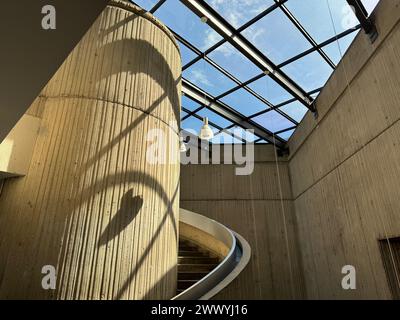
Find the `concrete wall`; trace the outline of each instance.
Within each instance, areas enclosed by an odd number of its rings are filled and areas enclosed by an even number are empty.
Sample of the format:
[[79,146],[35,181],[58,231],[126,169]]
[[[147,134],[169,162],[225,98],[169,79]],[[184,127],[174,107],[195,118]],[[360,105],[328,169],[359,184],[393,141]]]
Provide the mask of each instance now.
[[[251,244],[252,254],[250,262],[242,274],[227,288],[217,295],[216,299],[284,299],[301,298],[303,294],[302,276],[299,263],[292,195],[287,162],[285,158],[280,158],[277,166],[272,146],[256,146],[255,153],[254,173],[247,176],[239,176],[235,175],[236,164],[225,164],[185,165],[181,166],[181,207],[204,215],[220,222],[242,235]],[[282,200],[279,189],[278,170],[282,189]]]
[[[177,129],[169,124],[179,120],[181,61],[178,46],[167,29],[152,17],[127,2],[111,1],[107,7],[36,100],[30,111],[42,120],[29,169],[24,177],[7,179],[0,196],[0,298],[49,299],[169,299],[175,295],[177,282],[178,217],[179,209],[179,163],[171,160],[178,157],[179,139]],[[145,155],[150,144],[145,134],[152,129],[161,129],[172,137],[166,144],[167,150],[177,151],[166,155],[166,164],[151,164]],[[55,266],[57,280],[55,290],[45,290],[42,286],[42,268],[46,265]]]
[[[400,235],[400,203],[399,199],[400,181],[400,71],[400,0],[380,1],[374,15],[379,35],[378,40],[372,45],[365,33],[361,32],[316,101],[319,114],[317,121],[308,113],[289,143],[291,153],[289,163],[301,253],[308,298],[317,299],[324,298],[391,298],[377,240]],[[357,290],[343,290],[341,286],[341,270],[344,265],[353,265],[357,272]]]
[[0,144],[0,179],[15,176],[20,176],[24,175],[28,172],[40,125],[40,118],[28,114],[24,114],[11,131]]

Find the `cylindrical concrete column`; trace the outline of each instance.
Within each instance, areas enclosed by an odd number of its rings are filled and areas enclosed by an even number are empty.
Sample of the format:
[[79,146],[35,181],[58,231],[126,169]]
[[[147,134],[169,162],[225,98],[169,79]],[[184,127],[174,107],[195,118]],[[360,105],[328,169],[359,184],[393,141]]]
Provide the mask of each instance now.
[[[7,180],[0,197],[0,298],[117,299],[168,299],[175,295],[176,281],[179,193],[178,133],[173,121],[179,122],[181,60],[176,42],[166,28],[151,16],[126,2],[113,0],[58,71],[31,108],[41,116],[41,126],[28,175]],[[146,139],[150,129],[160,129],[167,135],[161,144],[167,151],[164,164],[155,164],[146,160],[146,154],[153,142]],[[56,289],[44,289],[51,284],[51,267],[41,269],[46,265],[56,267]]]

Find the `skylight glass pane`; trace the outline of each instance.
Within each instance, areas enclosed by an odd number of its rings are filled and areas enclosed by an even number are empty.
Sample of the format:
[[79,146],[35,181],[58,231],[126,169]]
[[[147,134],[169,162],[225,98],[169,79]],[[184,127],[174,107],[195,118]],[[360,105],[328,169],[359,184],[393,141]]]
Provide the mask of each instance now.
[[326,0],[290,0],[285,3],[286,6],[314,39],[318,44],[334,36],[359,24],[358,20],[346,0],[329,0],[329,7]]
[[189,68],[183,71],[183,77],[193,83],[213,96],[217,96],[222,93],[230,89],[237,84],[225,76],[220,72],[204,60],[200,60]]
[[261,125],[267,129],[272,132],[275,132],[280,131],[293,126],[294,124],[290,121],[275,111],[270,111],[251,119]]
[[375,8],[379,2],[379,0],[362,0],[362,2],[369,15],[370,15]]
[[[340,39],[339,40],[339,47],[337,41],[335,41],[327,46],[323,47],[323,51],[328,54],[328,55],[332,61],[336,64],[338,64],[341,60],[343,54],[344,57],[344,55],[350,46],[357,34],[357,32],[354,32]],[[340,51],[339,49],[340,46]]]
[[186,65],[188,63],[193,60],[197,56],[193,51],[188,48],[183,44],[179,42],[177,43],[179,43],[182,60],[182,66]]
[[224,132],[222,132],[214,136],[214,138],[210,141],[214,144],[242,144],[244,143],[240,140],[235,138],[228,133]]
[[133,2],[138,5],[144,9],[148,11],[159,1],[157,0],[134,0]]
[[311,97],[314,99],[316,99],[320,93],[320,91],[317,92],[312,94],[311,93]]
[[257,67],[237,50],[237,49],[230,44],[231,43],[226,42],[208,55],[211,59],[219,65],[224,68],[234,76],[240,80],[244,82],[257,75],[261,73],[261,70]]
[[200,105],[192,100],[186,97],[187,96],[182,96],[182,106],[191,111],[193,111],[198,108],[200,107]]
[[168,0],[156,11],[155,16],[159,19],[175,32],[181,36],[199,49],[204,51],[223,38],[205,23],[202,23],[199,17],[193,13],[184,5],[178,0]]
[[222,16],[232,25],[237,28],[239,27],[269,7],[274,3],[273,0],[210,0],[206,0],[207,3]]
[[181,124],[181,128],[197,135],[199,134],[203,123],[200,119],[194,118],[196,117],[191,116],[183,121]]
[[323,87],[326,82],[333,71],[333,70],[320,55],[318,52],[314,52],[286,66],[282,69],[286,74],[306,91],[311,91],[320,87]]
[[270,13],[247,29],[243,31],[243,35],[259,49],[271,60],[276,64],[279,64],[284,61],[310,48],[312,46],[281,10],[275,10]]
[[203,118],[207,117],[209,120],[211,122],[221,127],[221,128],[225,128],[231,125],[233,123],[232,122],[226,119],[221,116],[210,110],[205,108],[196,113]]
[[264,76],[264,77],[250,84],[249,87],[259,94],[271,103],[275,105],[283,102],[293,98],[294,97],[273,80],[268,76]]
[[288,115],[293,119],[298,122],[300,122],[302,120],[306,113],[308,109],[301,103],[298,101],[296,101],[279,108],[280,110],[284,112]]
[[180,114],[181,119],[182,118],[188,114],[186,112],[182,110]]
[[244,139],[247,142],[251,143],[258,139],[258,137],[253,134],[250,130],[246,130],[238,126],[236,126],[231,129],[229,129],[229,132],[233,133],[236,137]]
[[221,99],[222,101],[234,109],[246,116],[249,116],[260,111],[264,110],[269,107],[244,89],[239,89]]
[[287,141],[288,141],[293,134],[295,130],[294,128],[293,130],[291,130],[284,132],[280,134],[278,134],[279,137]]

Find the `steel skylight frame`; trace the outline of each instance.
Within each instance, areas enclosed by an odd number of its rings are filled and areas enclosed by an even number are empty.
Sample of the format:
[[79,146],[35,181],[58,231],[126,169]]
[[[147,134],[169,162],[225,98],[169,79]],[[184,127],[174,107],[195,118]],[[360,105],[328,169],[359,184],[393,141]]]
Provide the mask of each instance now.
[[[200,17],[204,16],[203,13],[207,13],[208,24],[216,31],[223,35],[223,39],[203,52],[202,52],[188,41],[177,34],[173,32],[179,41],[197,56],[191,61],[182,67],[185,70],[197,62],[203,59],[210,64],[220,72],[237,84],[234,88],[230,89],[216,97],[208,96],[213,100],[212,103],[216,105],[224,106],[236,112],[241,118],[240,123],[245,123],[253,129],[253,123],[261,128],[269,136],[264,139],[268,142],[273,143],[273,135],[275,135],[275,139],[281,142],[286,140],[277,137],[277,135],[294,129],[298,123],[287,114],[278,109],[291,102],[300,101],[303,105],[308,102],[303,100],[303,98],[296,97],[275,105],[272,104],[247,86],[253,82],[267,76],[264,72],[244,82],[240,81],[223,68],[206,55],[208,55],[226,42],[232,43],[232,38],[238,35],[243,39],[245,44],[250,44],[250,49],[255,49],[255,54],[260,54],[263,59],[263,54],[243,37],[240,33],[244,30],[275,10],[278,9],[282,10],[289,19],[313,47],[283,62],[275,67],[278,72],[283,67],[315,51],[319,53],[328,65],[335,69],[335,65],[326,54],[323,50],[324,47],[360,29],[361,25],[356,26],[341,33],[319,44],[317,44],[291,12],[286,8],[285,3],[289,0],[275,0],[272,5],[237,29],[231,26],[214,10],[202,0],[179,0]],[[238,113],[233,109],[218,100],[240,89],[244,89],[266,105],[266,109],[247,117]],[[273,133],[254,122],[250,119],[274,110],[278,112],[295,125],[293,126]],[[203,104],[192,112],[188,110],[188,114],[181,119],[184,120],[192,116],[199,118],[197,112],[207,107]],[[230,119],[225,115],[218,113],[234,123],[226,128],[220,129],[213,123],[214,127],[220,130],[216,135],[222,132],[227,132],[230,128],[234,127],[237,122]],[[312,94],[321,90],[323,88],[319,88],[305,94],[310,104],[307,108],[312,109]],[[168,0],[160,0],[148,11],[154,13]],[[249,57],[240,50],[240,46],[234,45],[234,47],[247,57],[250,61],[260,67],[258,63]],[[227,32],[232,34],[223,34],[225,30],[218,29],[217,24],[222,21],[222,29],[225,27]],[[214,18],[216,25],[210,22],[210,18]],[[263,140],[264,138],[260,138],[254,141],[257,142]],[[278,148],[283,148],[286,146],[279,144]],[[200,8],[195,6],[200,2]],[[296,84],[295,85],[303,91],[301,87]],[[206,11],[199,10],[204,7]],[[283,85],[282,87],[290,93]],[[239,125],[246,129],[244,125]]]
[[355,14],[365,32],[369,36],[372,43],[375,41],[378,36],[378,33],[375,25],[371,19],[371,17],[368,17],[368,13],[363,4],[361,0],[347,0],[347,2],[350,6],[354,8]]
[[[242,114],[238,112],[224,103],[219,101],[216,101],[215,98],[210,95],[185,79],[182,79],[182,93],[189,98],[194,101],[201,105],[206,107],[217,114],[227,119],[233,123],[245,129],[253,130],[255,135],[269,142],[273,143],[273,133],[267,129],[253,121],[245,118]],[[284,139],[277,137],[276,146],[280,148],[285,148],[286,141]]]
[[303,105],[307,107],[310,111],[315,112],[312,98],[298,85],[281,70],[269,59],[229,23],[210,6],[204,0],[179,0],[200,18],[206,17],[206,23],[218,33],[240,52],[276,82],[283,88],[293,96],[297,98]]

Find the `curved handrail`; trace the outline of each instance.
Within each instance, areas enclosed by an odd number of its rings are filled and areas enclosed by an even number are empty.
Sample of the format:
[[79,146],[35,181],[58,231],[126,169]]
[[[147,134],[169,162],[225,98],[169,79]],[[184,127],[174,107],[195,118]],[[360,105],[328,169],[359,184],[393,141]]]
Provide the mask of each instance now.
[[203,231],[224,244],[229,248],[229,252],[220,264],[203,278],[190,287],[173,298],[171,300],[206,300],[213,297],[235,279],[245,267],[250,260],[251,248],[245,239],[222,224],[214,220],[187,210],[180,209],[180,221]]

